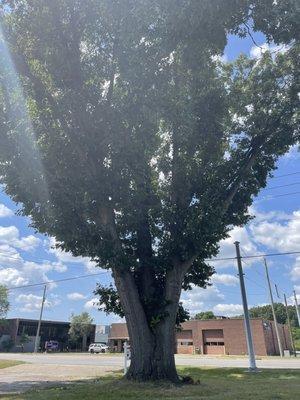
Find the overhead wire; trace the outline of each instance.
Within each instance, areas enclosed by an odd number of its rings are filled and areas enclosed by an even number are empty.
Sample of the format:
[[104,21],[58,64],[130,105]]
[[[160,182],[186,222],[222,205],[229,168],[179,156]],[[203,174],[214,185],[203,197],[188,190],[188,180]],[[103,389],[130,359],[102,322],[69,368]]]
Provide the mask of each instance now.
[[109,273],[109,271],[103,271],[98,273],[92,274],[88,274],[77,276],[55,280],[46,281],[37,283],[23,285],[10,287],[7,288],[8,291],[12,291],[13,290],[39,286],[52,284],[54,283],[58,283],[75,280],[84,278],[97,276]]
[[296,171],[296,172],[286,174],[275,176],[272,177],[272,179],[282,178],[284,177],[291,176],[295,175],[300,174],[300,171]]
[[295,186],[300,184],[300,182],[295,182],[291,183],[283,185],[275,186],[268,188],[262,189],[265,191],[277,189],[285,187]]

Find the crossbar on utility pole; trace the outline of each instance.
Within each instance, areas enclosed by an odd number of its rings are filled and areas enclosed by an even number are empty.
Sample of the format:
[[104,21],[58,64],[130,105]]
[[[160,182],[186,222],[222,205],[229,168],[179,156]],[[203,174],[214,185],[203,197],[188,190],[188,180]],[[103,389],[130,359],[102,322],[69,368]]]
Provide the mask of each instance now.
[[46,297],[46,284],[44,287],[43,296],[42,300],[41,305],[40,315],[38,325],[35,339],[34,352],[35,353],[39,352],[38,351],[39,344],[40,340],[39,335],[40,337],[40,331],[42,319],[44,305]]
[[295,290],[293,291],[295,303],[296,312],[299,326],[300,328],[300,316],[299,307],[297,299],[297,296]]
[[268,268],[266,259],[264,257],[264,261],[266,276],[268,284],[270,297],[272,311],[275,329],[278,345],[280,356],[281,357],[283,357],[283,351],[282,344],[280,338],[277,320],[276,314],[275,313],[273,295],[272,290],[270,282]]
[[288,311],[288,306],[286,296],[284,293],[284,298],[286,313],[287,317],[288,327],[289,330],[291,343],[293,352],[296,357],[295,346],[292,331],[290,319]]
[[244,314],[244,319],[246,336],[247,344],[249,359],[249,372],[256,372],[257,370],[255,356],[252,336],[250,320],[248,307],[244,280],[244,276],[241,259],[240,249],[238,240],[235,243],[237,260],[238,272],[240,283],[241,292]]

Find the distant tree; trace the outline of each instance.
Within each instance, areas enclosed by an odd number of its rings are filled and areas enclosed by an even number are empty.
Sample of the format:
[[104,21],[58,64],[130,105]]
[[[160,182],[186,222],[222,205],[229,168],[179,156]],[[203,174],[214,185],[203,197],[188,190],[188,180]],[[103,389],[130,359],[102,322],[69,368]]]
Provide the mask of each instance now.
[[20,338],[19,342],[21,346],[22,351],[24,351],[24,345],[30,342],[31,339],[30,339],[29,335],[28,335],[24,333],[23,333]]
[[[276,167],[278,158],[299,141],[299,1],[220,0],[1,0],[0,67],[0,182],[9,196],[20,205],[22,214],[29,216],[32,226],[40,232],[55,237],[60,248],[78,256],[90,256],[100,267],[112,270],[115,286],[111,288],[99,287],[97,292],[104,309],[125,315],[131,342],[132,358],[127,377],[136,380],[163,379],[179,382],[174,357],[175,328],[181,292],[195,286],[206,287],[214,270],[207,260],[217,255],[220,241],[228,236],[232,227],[245,225],[250,218],[249,207]],[[266,52],[259,60],[241,56],[236,62],[225,65],[220,62],[229,34],[248,35],[259,29],[266,34],[266,40],[286,44],[285,53]]]
[[300,351],[300,327],[296,327],[292,328],[292,331],[295,345],[296,349],[296,350]]
[[[249,309],[249,313],[251,318],[261,318],[269,320],[273,320],[273,317],[271,305],[264,305],[266,306],[261,306],[253,307]],[[274,306],[276,316],[278,323],[285,324],[287,323],[287,318],[285,306],[281,303],[275,303]],[[288,313],[291,321],[291,325],[297,328],[298,324],[298,323],[296,311],[294,306],[290,305],[288,307]]]
[[4,350],[4,351],[9,352],[11,350],[15,343],[14,343],[13,339],[9,338],[5,340],[1,343],[1,345]]
[[9,309],[8,292],[6,287],[2,285],[0,285],[0,320],[6,317],[6,315]]
[[87,339],[88,335],[92,332],[92,327],[93,319],[89,314],[88,312],[83,312],[82,314],[76,315],[72,314],[70,324],[69,334],[71,341],[76,342],[80,339],[81,339],[82,343],[82,351],[86,351],[87,347]]
[[195,319],[203,320],[216,319],[216,317],[212,311],[205,311],[207,312],[202,312],[198,313],[195,315]]

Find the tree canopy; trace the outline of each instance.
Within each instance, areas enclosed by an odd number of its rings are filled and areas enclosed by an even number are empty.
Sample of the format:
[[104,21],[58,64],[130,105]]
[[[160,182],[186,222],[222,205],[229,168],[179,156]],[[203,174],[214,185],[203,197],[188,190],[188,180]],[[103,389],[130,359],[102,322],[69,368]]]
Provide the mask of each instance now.
[[[268,320],[273,320],[273,317],[271,305],[264,305],[266,306],[261,306],[253,307],[249,309],[249,314],[251,318],[262,318]],[[286,324],[287,322],[287,316],[285,306],[281,303],[274,303],[275,314],[277,319],[277,322],[281,324]],[[288,308],[288,312],[292,327],[297,327],[299,326],[295,307],[289,304]]]
[[8,292],[6,287],[2,285],[0,285],[0,320],[6,317],[6,315],[9,309]]
[[[55,237],[60,248],[78,256],[89,256],[102,267],[113,270],[115,286],[97,288],[105,310],[125,314],[132,342],[132,362],[128,376],[158,378],[175,376],[172,339],[182,287],[186,291],[194,285],[205,287],[214,271],[207,260],[217,254],[219,241],[227,237],[233,227],[245,224],[250,218],[248,208],[276,166],[277,159],[299,140],[299,8],[296,1],[288,0],[281,2],[251,0],[85,0],[1,0],[1,24],[0,97],[0,180],[7,194],[20,205],[20,213],[31,216],[32,226],[40,232]],[[234,63],[223,64],[220,59],[226,45],[228,34],[250,35],[253,30],[261,30],[269,41],[285,44],[285,53],[265,52],[259,60],[242,56]],[[156,350],[161,356],[152,356]]]
[[72,342],[78,342],[78,340],[82,340],[82,348],[85,352],[86,343],[88,335],[92,333],[92,327],[93,319],[89,314],[88,312],[82,312],[81,314],[77,315],[72,314],[70,322],[69,335]]
[[200,312],[195,315],[195,319],[203,320],[216,319],[216,317],[212,311],[207,311],[203,312]]

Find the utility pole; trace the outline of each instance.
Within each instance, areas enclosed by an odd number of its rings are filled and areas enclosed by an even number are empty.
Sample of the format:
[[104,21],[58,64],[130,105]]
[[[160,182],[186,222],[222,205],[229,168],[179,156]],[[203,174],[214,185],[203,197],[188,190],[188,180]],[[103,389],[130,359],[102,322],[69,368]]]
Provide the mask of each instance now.
[[284,299],[286,311],[287,317],[288,326],[290,335],[291,343],[293,352],[296,357],[295,348],[294,341],[292,333],[291,324],[288,311],[288,308],[286,296],[284,293]]
[[244,275],[242,267],[241,257],[239,243],[237,240],[235,243],[237,259],[238,273],[240,281],[241,292],[244,314],[244,319],[246,335],[248,352],[249,358],[249,372],[256,372],[257,370],[255,358],[251,328],[248,307],[246,293],[244,281]]
[[279,353],[280,353],[280,357],[283,357],[283,351],[281,342],[279,334],[277,319],[275,312],[274,305],[273,295],[271,286],[269,276],[268,268],[266,259],[264,257],[264,261],[266,276],[268,284],[272,311],[275,328],[276,335],[278,343]]
[[37,353],[40,341],[40,331],[42,319],[44,305],[46,297],[46,284],[44,287],[42,302],[41,305],[40,315],[37,329],[34,348],[34,353]]
[[299,328],[300,326],[300,316],[299,307],[296,294],[295,289],[293,292],[295,301],[295,306],[298,320]]

